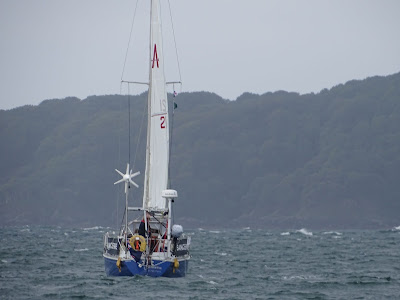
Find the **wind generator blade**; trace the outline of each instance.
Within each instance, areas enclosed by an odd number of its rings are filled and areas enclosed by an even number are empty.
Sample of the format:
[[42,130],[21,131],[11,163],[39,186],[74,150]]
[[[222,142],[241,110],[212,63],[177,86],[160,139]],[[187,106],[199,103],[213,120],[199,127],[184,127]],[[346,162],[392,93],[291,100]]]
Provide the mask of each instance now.
[[137,188],[139,188],[139,185],[134,182],[130,179],[129,178],[130,183],[136,187]]
[[123,177],[125,175],[123,173],[116,169],[115,170],[116,172]]
[[116,184],[126,181],[124,179],[120,179],[120,180],[114,183],[115,186]]
[[132,178],[140,174],[140,171],[139,171],[137,172],[136,172],[130,175],[130,178]]

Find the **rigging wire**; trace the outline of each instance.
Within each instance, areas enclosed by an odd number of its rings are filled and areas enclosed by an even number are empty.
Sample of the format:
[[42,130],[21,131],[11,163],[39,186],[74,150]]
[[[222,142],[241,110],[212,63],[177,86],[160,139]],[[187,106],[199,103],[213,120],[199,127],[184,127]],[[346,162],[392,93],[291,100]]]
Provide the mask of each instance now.
[[127,61],[128,53],[129,49],[132,35],[134,23],[135,21],[136,12],[137,10],[138,0],[137,0],[135,6],[134,12],[131,25],[130,33],[129,37],[128,44],[126,51],[124,63],[122,72],[121,77],[121,81],[122,83],[123,79],[126,63]]
[[173,134],[174,116],[174,103],[176,102],[172,101],[172,113],[170,125],[171,125],[170,132],[169,150],[168,165],[168,188],[172,188],[171,171],[171,167],[170,169],[171,164],[171,160],[172,146]]
[[[130,87],[130,83],[127,83],[128,87],[128,161],[130,165],[131,169],[133,169],[136,163],[136,160],[139,150],[140,141],[143,127],[144,120],[145,118],[147,105],[147,101],[145,102],[142,114],[142,119],[140,123],[139,132],[137,139],[136,147],[134,155],[133,163],[131,166],[131,112],[131,98]],[[122,229],[125,217],[126,218],[127,217],[126,212],[126,204],[125,207],[124,212],[120,227]],[[128,187],[130,188],[130,183]],[[122,86],[122,81],[121,84]]]
[[[169,155],[168,174],[169,188],[171,188],[172,184],[170,169],[171,161],[172,146],[174,121],[175,103],[176,102],[172,101],[172,112],[171,123],[170,138],[169,151]],[[179,76],[180,89],[180,93],[182,90],[182,86],[181,71],[179,61],[179,57],[178,53],[176,40],[174,27],[172,13],[171,7],[170,0],[168,0],[168,4],[170,17],[173,36],[177,63]],[[175,84],[173,84],[173,88],[174,98],[175,96]]]
[[147,101],[145,101],[145,102],[142,114],[142,121],[140,123],[139,133],[138,136],[136,146],[134,157],[133,164],[133,166],[135,166],[138,150],[140,142],[141,136],[143,125],[144,120],[145,118],[147,105]]
[[[128,83],[128,162],[130,166],[131,158],[130,160],[131,152],[131,119],[130,98],[130,87]],[[128,183],[128,188],[130,188],[130,183]],[[128,169],[128,173],[130,172]]]
[[179,59],[177,47],[176,41],[174,28],[172,14],[171,8],[170,1],[168,0],[169,9],[171,22],[173,35],[174,41],[175,50],[176,54],[177,63],[179,75],[179,79],[181,87],[181,91],[182,89],[181,71],[180,68]]
[[124,211],[123,218],[121,220],[120,231],[120,235],[122,232],[122,228],[124,227],[123,224],[125,220],[125,216],[126,208]]
[[[136,14],[138,2],[138,0],[137,0],[135,5],[134,12],[132,19],[130,32],[129,36],[128,43],[125,55],[124,63],[121,75],[120,92],[121,96],[122,94],[122,88],[123,78],[125,70],[128,54],[134,25],[135,21]],[[130,113],[129,84],[128,87],[128,92],[129,122],[129,149],[128,154],[129,152],[129,157],[128,162],[130,162]],[[117,189],[117,217],[118,219],[119,211],[119,201],[120,199],[119,194]],[[120,161],[120,134],[119,136],[119,143],[118,141],[119,149],[119,157],[118,161]],[[121,219],[123,220],[125,216],[125,212],[126,208],[125,206],[124,213],[124,217]],[[120,109],[121,107],[122,109],[122,103],[121,105]]]
[[[116,189],[116,199],[117,203],[116,220],[116,228],[118,228],[119,212],[120,193],[119,192],[117,187]],[[118,131],[118,157],[116,165],[119,165],[121,161],[121,131]],[[122,95],[122,81],[120,84],[120,95]],[[120,109],[119,109],[122,113],[122,101],[120,101]],[[122,126],[122,119],[120,119],[120,129]]]

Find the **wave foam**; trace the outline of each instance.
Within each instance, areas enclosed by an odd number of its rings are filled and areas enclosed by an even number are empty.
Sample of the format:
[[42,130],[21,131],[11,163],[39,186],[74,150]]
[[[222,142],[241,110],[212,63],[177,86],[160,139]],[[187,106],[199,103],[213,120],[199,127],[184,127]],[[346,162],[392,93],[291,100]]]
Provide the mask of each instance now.
[[333,234],[338,236],[342,235],[342,233],[334,231],[329,231],[328,232],[324,232],[322,233],[327,235],[328,234]]
[[313,236],[313,233],[309,231],[308,231],[304,228],[301,229],[296,231],[298,233],[305,234],[303,235],[309,236]]
[[95,226],[93,227],[87,228],[83,228],[84,231],[93,230],[98,230],[104,228],[100,226]]

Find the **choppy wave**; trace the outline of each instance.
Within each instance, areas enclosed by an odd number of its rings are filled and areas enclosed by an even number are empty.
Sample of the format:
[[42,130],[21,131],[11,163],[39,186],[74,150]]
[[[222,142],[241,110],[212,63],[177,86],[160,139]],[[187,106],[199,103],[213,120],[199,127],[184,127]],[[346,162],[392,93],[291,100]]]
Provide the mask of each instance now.
[[103,229],[103,227],[101,226],[96,226],[88,228],[83,228],[84,231],[96,230]]
[[308,229],[303,228],[299,230],[296,230],[297,233],[299,233],[303,234],[307,236],[313,236],[313,233],[312,232],[307,230]]
[[293,275],[289,276],[283,276],[283,279],[286,280],[317,280],[322,279],[318,276],[314,275]]
[[326,232],[323,232],[324,235],[335,235],[339,236],[343,234],[342,233],[335,231],[330,231]]
[[[20,232],[27,227],[0,228],[0,299],[112,299],[123,300],[132,298],[132,287],[136,299],[167,299],[185,300],[190,298],[197,299],[354,299],[381,299],[383,294],[387,299],[397,299],[400,288],[399,266],[400,256],[398,235],[400,228],[391,234],[389,226],[384,234],[380,231],[347,231],[342,234],[336,231],[312,232],[306,229],[283,231],[272,231],[272,235],[256,229],[245,234],[236,230],[217,229],[221,234],[214,234],[206,230],[202,232],[195,230],[196,235],[192,237],[189,271],[186,277],[177,279],[139,277],[129,278],[107,277],[104,271],[102,252],[103,234],[99,232],[100,226],[75,230],[55,227],[31,227],[31,233]],[[63,232],[70,233],[67,238]]]

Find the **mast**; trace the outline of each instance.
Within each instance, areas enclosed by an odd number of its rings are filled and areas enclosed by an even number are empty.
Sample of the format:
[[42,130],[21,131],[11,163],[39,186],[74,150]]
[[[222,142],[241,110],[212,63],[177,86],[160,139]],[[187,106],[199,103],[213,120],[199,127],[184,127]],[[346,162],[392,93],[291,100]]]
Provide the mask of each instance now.
[[163,190],[167,189],[168,179],[169,151],[169,121],[166,85],[164,71],[164,62],[162,42],[162,33],[160,7],[160,0],[151,0],[150,25],[150,49],[149,72],[148,111],[147,145],[146,148],[146,166],[144,184],[143,207],[146,210],[162,211],[167,208],[166,201],[161,195]]

